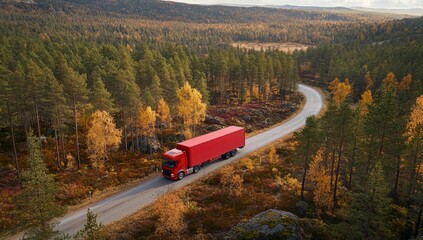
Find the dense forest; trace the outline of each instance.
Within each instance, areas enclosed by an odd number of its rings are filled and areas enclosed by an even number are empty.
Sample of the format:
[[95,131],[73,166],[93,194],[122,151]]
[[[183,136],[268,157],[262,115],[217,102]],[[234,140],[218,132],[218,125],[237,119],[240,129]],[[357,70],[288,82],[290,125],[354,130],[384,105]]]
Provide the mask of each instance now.
[[[396,239],[420,235],[422,209],[421,162],[423,70],[423,18],[393,20],[393,16],[355,12],[335,12],[189,5],[155,0],[123,1],[40,1],[0,1],[0,176],[0,228],[2,232],[29,227],[28,236],[49,237],[52,233],[48,220],[63,213],[64,206],[77,204],[94,192],[154,173],[160,162],[159,154],[179,141],[208,131],[203,121],[216,121],[206,109],[211,107],[246,106],[252,102],[264,105],[277,100],[281,107],[288,100],[295,100],[293,93],[299,81],[318,86],[330,92],[327,109],[321,118],[309,118],[306,127],[295,136],[295,148],[287,154],[272,153],[272,161],[283,161],[282,154],[303,170],[288,176],[301,182],[297,213],[302,217],[322,219],[331,231],[331,238]],[[257,51],[230,47],[236,41],[263,42],[293,42],[311,45],[307,50],[290,53],[267,49]],[[45,189],[41,203],[25,204],[38,188]],[[263,170],[279,174],[278,181],[285,177],[274,165]],[[310,233],[317,239],[324,236],[317,232]],[[29,219],[30,212],[42,213]],[[107,134],[100,135],[100,129],[107,129]]]

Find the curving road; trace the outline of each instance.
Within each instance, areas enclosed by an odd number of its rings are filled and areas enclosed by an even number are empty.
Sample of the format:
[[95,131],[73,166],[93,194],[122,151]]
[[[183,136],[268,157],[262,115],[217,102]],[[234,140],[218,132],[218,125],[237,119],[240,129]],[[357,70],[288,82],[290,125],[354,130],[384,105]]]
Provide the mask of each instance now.
[[[291,133],[299,129],[305,125],[305,121],[308,116],[317,114],[322,110],[323,104],[323,97],[314,89],[305,85],[299,84],[299,91],[305,96],[306,102],[302,111],[289,120],[276,127],[247,139],[245,147],[234,157],[229,160],[223,161],[219,160],[210,164],[205,165],[199,173],[187,176],[183,180],[174,182],[160,176],[154,178],[148,181],[88,206],[97,216],[97,220],[104,224],[109,224],[134,213],[139,209],[145,207],[150,204],[163,194],[181,187],[195,181],[203,176],[208,174],[234,161]],[[56,229],[63,233],[73,234],[83,227],[86,221],[86,217],[87,207],[62,217]]]

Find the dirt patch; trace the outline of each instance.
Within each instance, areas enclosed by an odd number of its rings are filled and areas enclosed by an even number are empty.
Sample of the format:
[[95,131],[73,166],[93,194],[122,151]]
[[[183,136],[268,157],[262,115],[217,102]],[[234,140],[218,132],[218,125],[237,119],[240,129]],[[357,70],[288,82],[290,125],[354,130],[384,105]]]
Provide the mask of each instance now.
[[277,50],[288,53],[291,53],[296,50],[305,50],[312,46],[296,43],[269,43],[249,42],[235,42],[231,44],[231,46],[236,47],[248,49],[253,49],[257,51],[270,49],[271,50]]
[[220,129],[221,128],[232,125],[244,127],[249,137],[253,133],[266,129],[282,122],[294,114],[300,108],[303,99],[302,95],[296,93],[292,93],[288,95],[289,101],[279,99],[266,102],[268,103],[258,102],[252,102],[238,106],[228,105],[219,105],[209,106],[207,116],[205,122],[199,129],[199,135]]

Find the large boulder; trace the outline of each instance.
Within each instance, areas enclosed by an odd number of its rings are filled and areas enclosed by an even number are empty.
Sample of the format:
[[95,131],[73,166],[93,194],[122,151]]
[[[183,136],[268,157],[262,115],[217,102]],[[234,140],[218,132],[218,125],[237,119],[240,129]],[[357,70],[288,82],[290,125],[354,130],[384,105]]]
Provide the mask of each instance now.
[[236,226],[230,231],[226,237],[226,239],[262,239],[264,240],[273,239],[299,240],[303,239],[304,231],[300,225],[299,218],[295,215],[289,212],[271,209],[264,212],[260,213],[256,215],[247,222],[241,223]]

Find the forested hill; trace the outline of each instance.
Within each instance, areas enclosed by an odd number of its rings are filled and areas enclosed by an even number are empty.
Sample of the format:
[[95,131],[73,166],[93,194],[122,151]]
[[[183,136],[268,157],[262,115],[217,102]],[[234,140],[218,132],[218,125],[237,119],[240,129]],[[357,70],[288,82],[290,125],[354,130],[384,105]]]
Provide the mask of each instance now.
[[267,23],[280,23],[294,20],[323,21],[364,21],[362,20],[373,21],[384,20],[392,18],[392,16],[385,16],[378,14],[368,14],[357,12],[342,13],[344,12],[335,13],[327,11],[304,11],[288,9],[278,9],[255,7],[208,6],[196,5],[154,0],[118,0],[114,1],[106,0],[30,0],[25,1],[17,0],[0,0],[1,8],[12,10],[25,10],[34,11],[38,10],[51,12],[88,14],[99,15],[118,15],[127,17],[136,16],[144,19],[166,21],[177,21],[201,23],[254,23],[258,22]]

